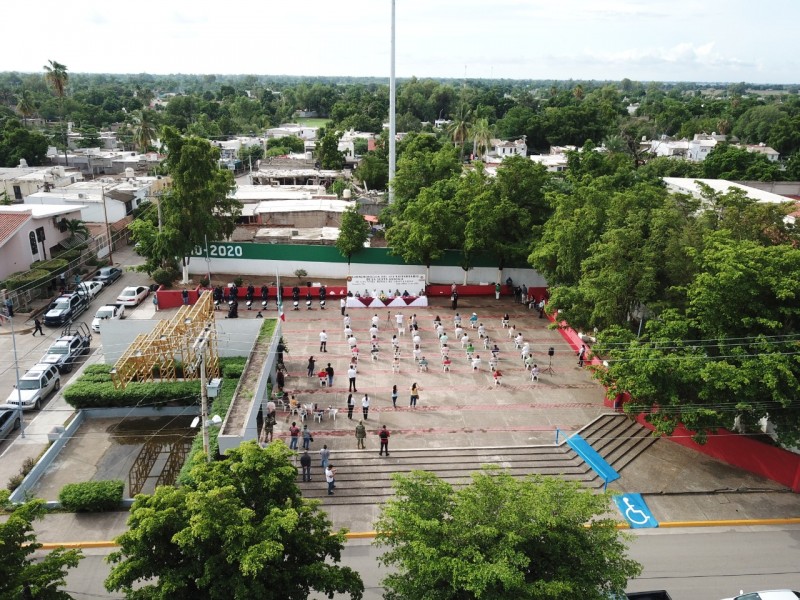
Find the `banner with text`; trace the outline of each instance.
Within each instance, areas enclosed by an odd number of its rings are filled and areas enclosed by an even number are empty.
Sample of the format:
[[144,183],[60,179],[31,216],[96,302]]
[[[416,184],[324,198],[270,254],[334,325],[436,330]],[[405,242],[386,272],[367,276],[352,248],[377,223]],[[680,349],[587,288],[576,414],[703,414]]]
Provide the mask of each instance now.
[[347,286],[348,292],[363,297],[374,297],[400,295],[406,293],[411,296],[424,296],[426,284],[425,275],[384,274],[382,275],[353,275],[348,277]]

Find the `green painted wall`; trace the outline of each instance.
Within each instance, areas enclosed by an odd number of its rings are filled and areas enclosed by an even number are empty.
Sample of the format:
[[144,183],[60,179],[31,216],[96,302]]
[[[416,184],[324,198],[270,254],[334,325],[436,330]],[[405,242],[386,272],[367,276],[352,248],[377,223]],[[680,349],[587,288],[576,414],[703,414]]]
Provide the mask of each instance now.
[[[250,243],[209,243],[209,258],[239,258],[247,260],[268,260],[346,263],[346,260],[334,246]],[[388,248],[366,248],[352,257],[352,264],[405,265],[401,257],[390,254]],[[432,266],[461,266],[461,255],[460,251],[446,251],[441,259],[433,262]],[[473,267],[497,267],[497,261],[488,256],[482,256],[475,259]],[[527,263],[522,263],[504,265],[508,268],[532,268]],[[205,248],[197,247],[192,255],[198,257],[205,257]]]

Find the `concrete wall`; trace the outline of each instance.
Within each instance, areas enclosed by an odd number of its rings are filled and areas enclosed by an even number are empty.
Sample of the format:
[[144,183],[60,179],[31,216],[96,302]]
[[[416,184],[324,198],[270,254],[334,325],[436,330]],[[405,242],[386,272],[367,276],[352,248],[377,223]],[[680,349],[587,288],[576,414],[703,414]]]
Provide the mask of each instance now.
[[[238,447],[242,442],[250,440],[257,440],[259,436],[257,424],[259,411],[266,415],[267,391],[267,384],[274,378],[276,369],[276,349],[282,334],[282,322],[278,319],[266,358],[259,375],[255,389],[249,390],[243,388],[241,378],[234,393],[233,401],[223,422],[218,438],[219,452],[224,455],[230,449]],[[240,406],[247,403],[246,415],[241,426],[235,425],[230,421],[234,406]],[[248,353],[251,360],[253,355],[251,351],[255,342],[254,338]],[[260,321],[256,321],[260,326]]]
[[[224,311],[219,311],[216,323],[218,342],[218,352],[221,357],[247,356],[250,351],[257,336],[262,321],[258,319],[224,319]],[[154,320],[134,319],[128,319],[122,320],[104,321],[101,325],[100,335],[105,353],[104,359],[107,364],[114,364],[133,341],[137,335],[149,333],[158,321]]]
[[[385,248],[367,248],[353,256],[350,265],[334,246],[244,243],[216,243],[209,243],[209,265],[205,261],[205,249],[197,248],[189,266],[190,272],[198,276],[205,276],[207,265],[212,274],[219,273],[262,276],[269,281],[275,281],[276,274],[294,280],[293,272],[301,268],[306,270],[310,281],[314,278],[345,278],[351,274],[415,274],[427,272],[424,265],[408,264]],[[458,251],[447,251],[442,258],[432,263],[428,282],[468,284],[493,283],[498,277],[497,261],[489,257],[480,257],[475,262],[475,267],[466,273],[460,267],[461,257]],[[501,278],[504,282],[509,276],[516,282],[535,287],[546,286],[544,278],[525,264],[514,264],[504,269]]]

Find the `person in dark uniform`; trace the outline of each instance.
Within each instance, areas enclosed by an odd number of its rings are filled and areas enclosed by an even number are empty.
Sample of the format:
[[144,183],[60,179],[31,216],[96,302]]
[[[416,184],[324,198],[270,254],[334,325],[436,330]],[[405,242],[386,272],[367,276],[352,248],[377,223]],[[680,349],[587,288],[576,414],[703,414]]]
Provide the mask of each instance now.
[[305,452],[301,455],[300,462],[302,469],[302,481],[311,481],[311,458],[307,451],[303,451]]
[[44,336],[43,330],[42,329],[42,325],[41,321],[37,318],[35,318],[34,321],[34,330],[32,335],[35,336],[37,332],[43,336]]

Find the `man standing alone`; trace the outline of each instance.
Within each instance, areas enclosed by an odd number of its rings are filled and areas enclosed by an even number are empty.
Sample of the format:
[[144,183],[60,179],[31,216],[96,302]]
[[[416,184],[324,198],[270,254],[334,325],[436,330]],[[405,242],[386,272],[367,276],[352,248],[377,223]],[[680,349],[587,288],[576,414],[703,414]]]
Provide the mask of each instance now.
[[368,419],[369,405],[370,403],[368,395],[366,393],[362,399],[362,409],[364,421]]
[[329,464],[325,471],[326,480],[328,487],[328,495],[334,495],[333,489],[335,488],[335,478],[336,470],[332,464]]
[[387,458],[389,455],[388,444],[390,433],[385,425],[384,425],[379,433],[380,443],[380,448],[379,455],[383,455],[384,451],[385,451]]
[[311,467],[311,460],[310,456],[306,450],[302,455],[300,459],[300,463],[302,468],[302,481],[311,481],[311,473],[310,469]]
[[366,429],[364,425],[363,426],[363,421],[359,421],[358,425],[357,425],[355,430],[355,434],[357,441],[357,449],[365,449],[365,445],[364,441],[366,437]]
[[327,347],[326,349],[327,341],[327,334],[324,329],[320,332],[319,336],[320,342],[320,347],[319,351],[322,352],[327,352]]
[[325,370],[328,380],[328,388],[332,387],[334,375],[334,370],[330,363],[327,363],[327,366]]
[[357,370],[354,364],[351,363],[348,370],[349,388],[349,392],[357,392],[356,386],[356,382]]

